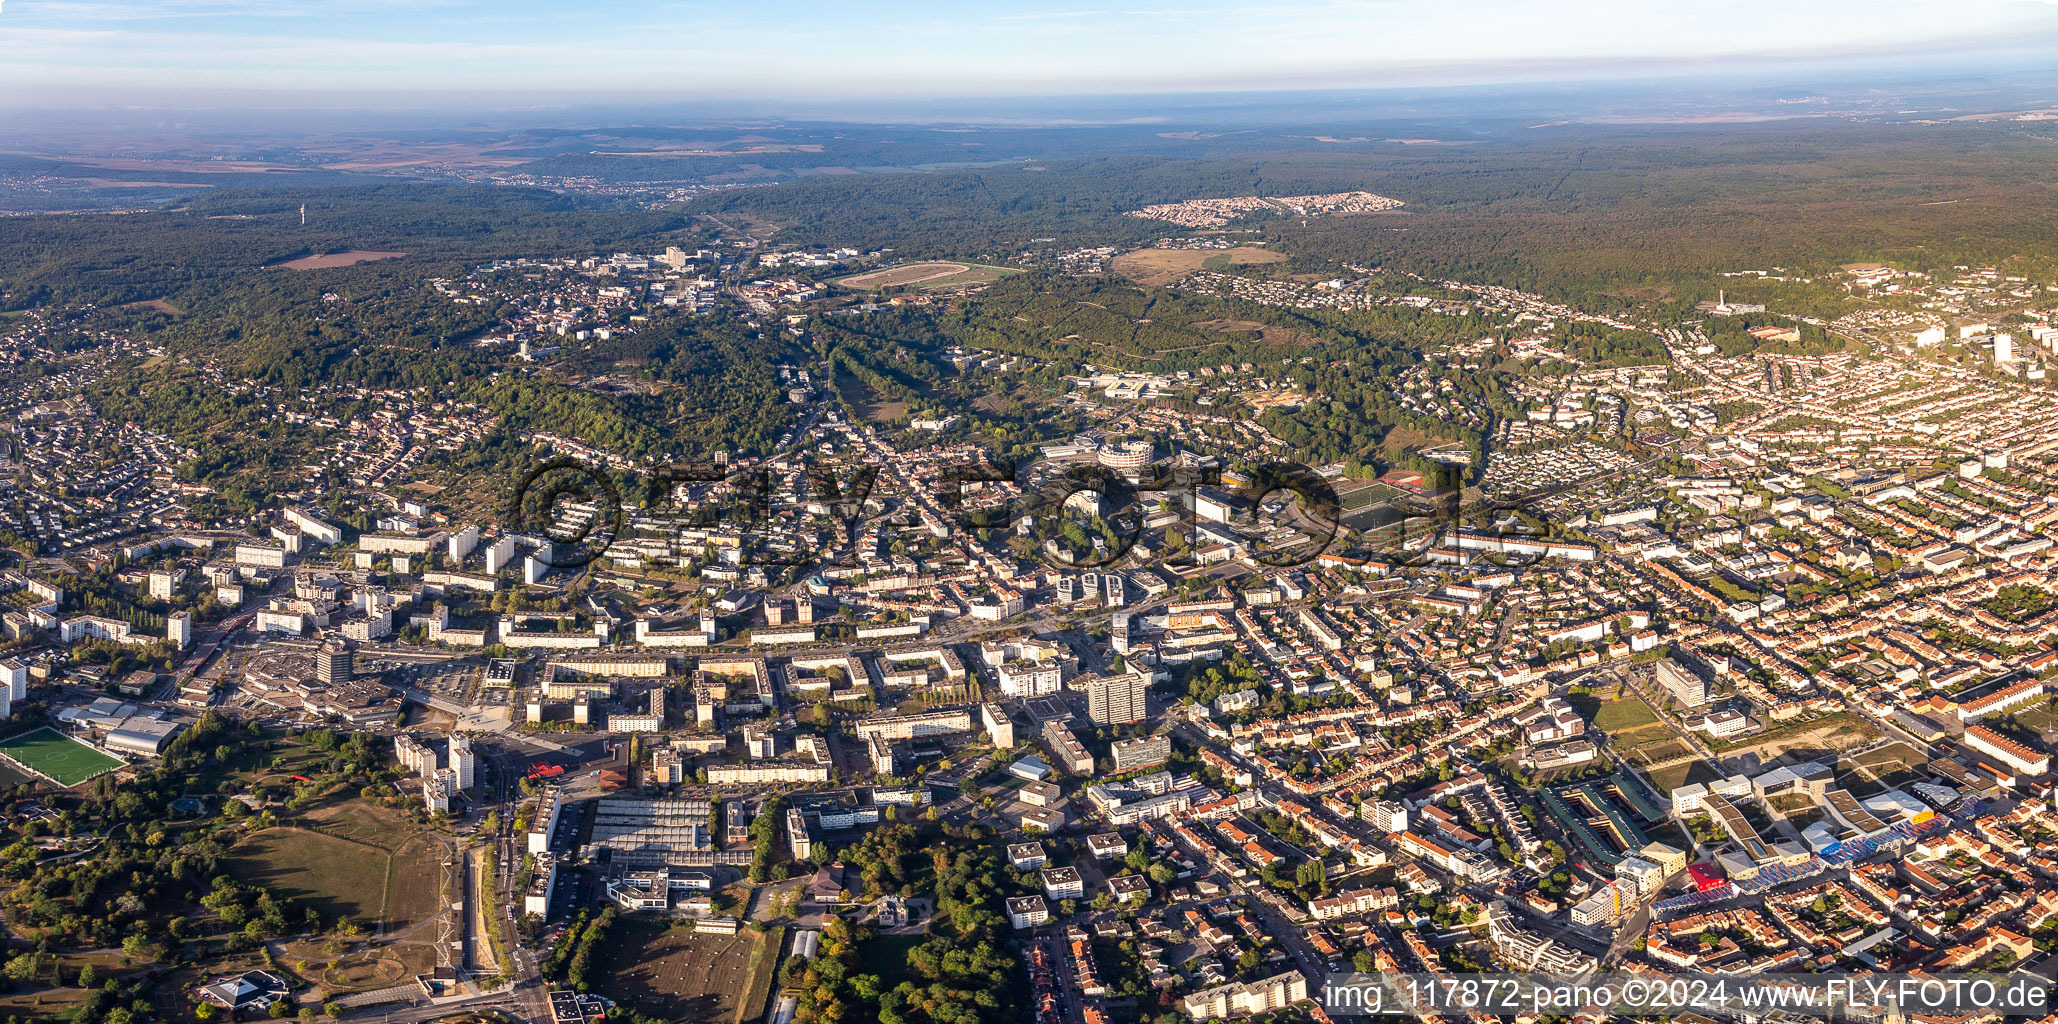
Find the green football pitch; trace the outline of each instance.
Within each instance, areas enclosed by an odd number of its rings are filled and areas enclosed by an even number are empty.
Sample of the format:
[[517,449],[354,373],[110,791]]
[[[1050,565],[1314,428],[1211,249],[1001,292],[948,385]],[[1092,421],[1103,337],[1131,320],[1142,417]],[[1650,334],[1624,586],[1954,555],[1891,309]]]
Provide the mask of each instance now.
[[25,769],[68,788],[120,767],[125,763],[120,759],[65,736],[50,727],[43,727],[0,741],[0,754]]

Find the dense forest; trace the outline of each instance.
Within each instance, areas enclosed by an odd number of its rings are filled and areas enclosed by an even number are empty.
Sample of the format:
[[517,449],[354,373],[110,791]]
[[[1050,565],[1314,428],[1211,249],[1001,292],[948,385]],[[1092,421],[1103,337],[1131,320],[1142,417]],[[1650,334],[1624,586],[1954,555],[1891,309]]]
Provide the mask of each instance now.
[[[26,217],[9,220],[0,237],[0,310],[48,302],[117,304],[161,299],[189,312],[206,311],[217,297],[239,298],[252,281],[290,287],[354,281],[356,273],[305,274],[267,268],[305,255],[353,250],[395,251],[410,254],[400,265],[413,273],[453,273],[493,258],[594,252],[628,246],[662,249],[665,244],[688,244],[701,236],[684,213],[631,211],[598,207],[544,189],[399,183],[338,188],[275,188],[206,192],[147,213]],[[393,270],[396,264],[372,264],[350,270]],[[299,223],[302,203],[307,207],[307,225]]]
[[1861,124],[1805,121],[1741,125],[1561,126],[1519,134],[1509,130],[1452,144],[1307,147],[1282,140],[1263,152],[1224,140],[1181,152],[1074,158],[958,172],[815,179],[708,196],[690,208],[767,220],[781,227],[780,240],[897,247],[907,254],[972,256],[1017,250],[1045,237],[1064,245],[1135,244],[1181,230],[1118,215],[1142,205],[1200,197],[1366,189],[1405,200],[1400,214],[1261,220],[1265,236],[1307,255],[1539,291],[1601,311],[1694,288],[1690,302],[1713,297],[1723,270],[1785,266],[1818,271],[1851,261],[1890,260],[1913,269],[2005,260],[2047,272],[2058,270],[2058,253],[2050,252],[2058,174],[2050,149],[2058,130],[2048,126]]

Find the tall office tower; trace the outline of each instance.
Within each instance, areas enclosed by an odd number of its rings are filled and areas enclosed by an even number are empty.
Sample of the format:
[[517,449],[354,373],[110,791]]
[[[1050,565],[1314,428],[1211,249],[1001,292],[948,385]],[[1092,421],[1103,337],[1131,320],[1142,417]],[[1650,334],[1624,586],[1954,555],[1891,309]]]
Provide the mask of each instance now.
[[330,640],[317,650],[315,657],[316,676],[322,683],[331,685],[349,680],[353,677],[352,651],[347,641]]

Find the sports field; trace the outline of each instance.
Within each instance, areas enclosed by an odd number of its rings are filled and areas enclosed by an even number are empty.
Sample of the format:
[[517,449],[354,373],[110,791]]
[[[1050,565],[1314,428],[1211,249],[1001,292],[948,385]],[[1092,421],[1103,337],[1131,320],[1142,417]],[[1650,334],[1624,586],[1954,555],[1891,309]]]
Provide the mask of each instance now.
[[0,755],[16,765],[68,788],[123,766],[122,760],[64,735],[49,727],[43,727],[0,741]]

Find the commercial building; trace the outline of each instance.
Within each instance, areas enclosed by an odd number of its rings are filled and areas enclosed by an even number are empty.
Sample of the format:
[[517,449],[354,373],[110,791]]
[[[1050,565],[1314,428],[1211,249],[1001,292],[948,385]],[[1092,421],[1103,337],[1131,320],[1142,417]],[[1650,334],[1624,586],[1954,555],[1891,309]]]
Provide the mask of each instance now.
[[347,642],[335,640],[324,643],[316,652],[314,660],[317,678],[324,684],[333,685],[351,680],[353,673],[353,653]]
[[110,727],[105,733],[103,745],[111,750],[154,757],[162,753],[163,747],[185,729],[185,723],[173,720],[139,715],[129,717]]
[[715,858],[711,825],[713,809],[710,800],[694,798],[651,798],[631,796],[607,796],[596,800],[587,852],[589,856],[605,851],[616,870],[712,864]]

